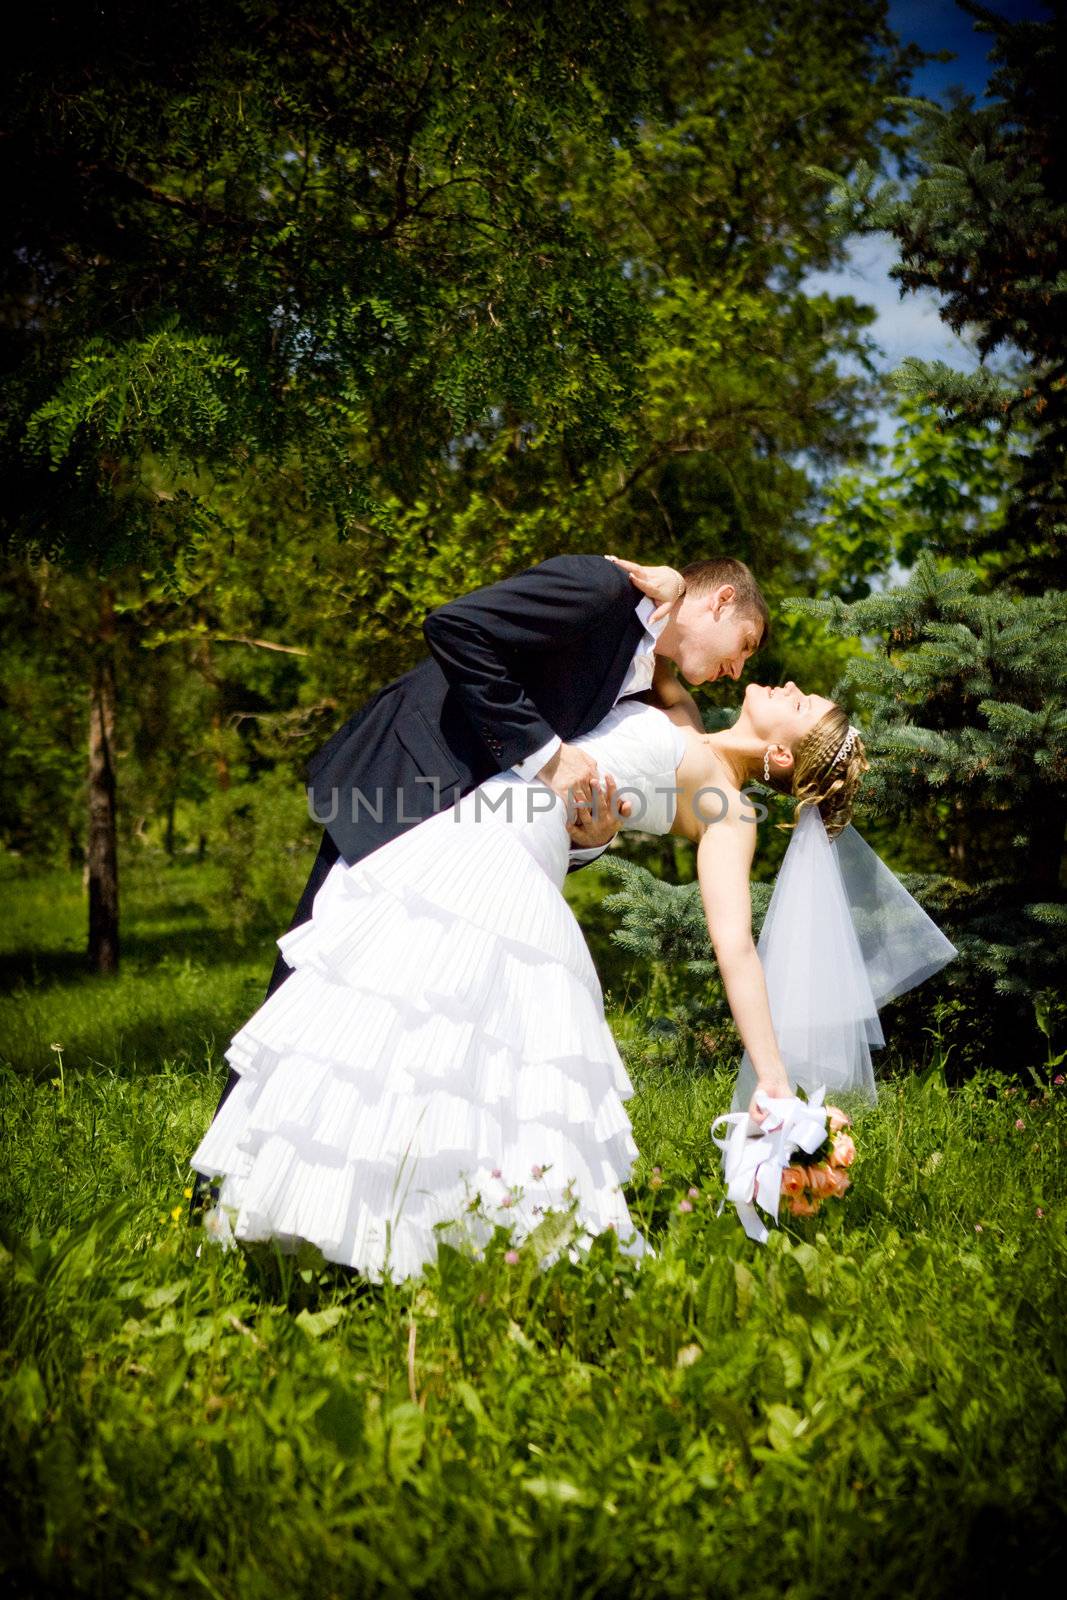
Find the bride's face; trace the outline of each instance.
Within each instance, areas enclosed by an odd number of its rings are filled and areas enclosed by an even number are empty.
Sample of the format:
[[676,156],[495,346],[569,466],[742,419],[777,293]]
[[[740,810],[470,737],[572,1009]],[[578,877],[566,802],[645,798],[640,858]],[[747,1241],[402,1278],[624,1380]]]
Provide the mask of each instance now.
[[822,696],[806,694],[790,681],[781,686],[747,685],[743,701],[742,715],[754,736],[770,745],[781,745],[791,750],[834,706],[834,702]]

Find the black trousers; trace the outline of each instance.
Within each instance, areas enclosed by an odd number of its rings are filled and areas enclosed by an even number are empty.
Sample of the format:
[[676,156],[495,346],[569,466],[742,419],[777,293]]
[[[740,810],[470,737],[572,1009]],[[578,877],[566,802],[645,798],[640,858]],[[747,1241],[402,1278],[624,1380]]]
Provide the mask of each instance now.
[[[319,849],[306,884],[289,925],[290,930],[310,919],[314,898],[340,854],[328,832],[324,830]],[[267,998],[290,976],[291,970],[279,950],[266,992]],[[207,1197],[206,1192],[211,1187],[204,1174],[196,1173],[194,1180],[194,1193],[190,1207],[194,1208]],[[216,1109],[216,1116],[241,1076],[231,1068]]]

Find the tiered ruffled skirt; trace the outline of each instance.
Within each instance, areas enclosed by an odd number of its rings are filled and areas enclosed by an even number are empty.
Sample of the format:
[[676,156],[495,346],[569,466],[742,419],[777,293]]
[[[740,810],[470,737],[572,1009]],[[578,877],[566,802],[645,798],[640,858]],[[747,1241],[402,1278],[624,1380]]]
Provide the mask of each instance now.
[[516,1241],[573,1197],[582,1236],[614,1228],[626,1249],[643,1252],[621,1191],[637,1153],[623,1104],[633,1090],[604,1017],[601,989],[586,944],[559,887],[566,869],[566,835],[558,813],[518,823],[473,815],[471,795],[458,808],[425,821],[352,867],[337,863],[315,901],[312,918],[278,941],[293,973],[236,1035],[226,1056],[241,1077],[192,1159],[197,1170],[222,1178],[219,1205],[238,1239],[312,1242],[329,1258],[374,1279],[411,1277],[434,1259],[439,1236],[481,1247],[499,1222],[514,1227]]

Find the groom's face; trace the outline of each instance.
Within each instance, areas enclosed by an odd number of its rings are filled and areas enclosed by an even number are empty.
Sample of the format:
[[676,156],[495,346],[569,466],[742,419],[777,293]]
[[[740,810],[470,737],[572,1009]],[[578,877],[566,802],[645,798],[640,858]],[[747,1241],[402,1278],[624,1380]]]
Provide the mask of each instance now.
[[683,677],[693,685],[713,682],[722,677],[739,678],[747,660],[759,646],[762,634],[762,625],[759,620],[741,612],[733,597],[733,586],[725,585],[708,593],[685,596],[681,604],[676,635],[671,654]]

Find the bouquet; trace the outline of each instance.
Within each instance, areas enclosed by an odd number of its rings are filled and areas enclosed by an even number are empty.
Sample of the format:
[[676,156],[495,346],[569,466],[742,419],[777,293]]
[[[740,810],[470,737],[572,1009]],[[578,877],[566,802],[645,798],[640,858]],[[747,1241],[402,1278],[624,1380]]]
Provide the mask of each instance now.
[[810,1216],[819,1212],[823,1199],[841,1198],[850,1186],[848,1171],[856,1157],[856,1146],[850,1133],[851,1119],[837,1107],[826,1105],[828,1131],[823,1143],[811,1156],[807,1164],[790,1164],[782,1170],[781,1191],[792,1216]]
[[[849,1184],[847,1169],[855,1159],[855,1145],[848,1131],[849,1119],[840,1109],[823,1105],[825,1089],[819,1088],[806,1101],[796,1097],[773,1099],[757,1090],[756,1103],[765,1119],[757,1125],[746,1112],[726,1113],[712,1124],[712,1138],[722,1152],[727,1194],[749,1238],[764,1244],[770,1236],[760,1211],[777,1221],[780,1200],[784,1195],[792,1215],[816,1214],[824,1198],[843,1195]],[[799,1150],[807,1160],[795,1164],[793,1157]],[[728,1130],[723,1138],[715,1134],[721,1125]]]

